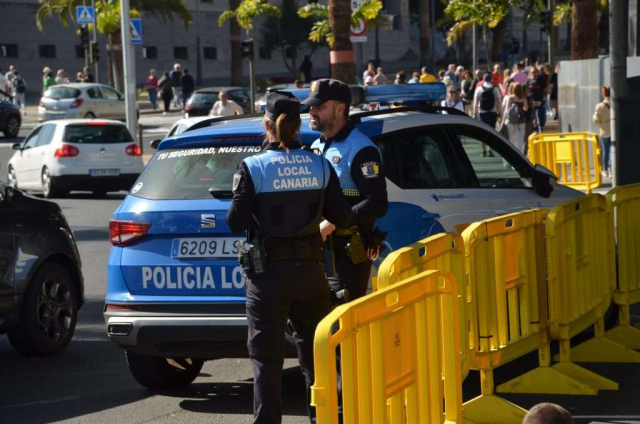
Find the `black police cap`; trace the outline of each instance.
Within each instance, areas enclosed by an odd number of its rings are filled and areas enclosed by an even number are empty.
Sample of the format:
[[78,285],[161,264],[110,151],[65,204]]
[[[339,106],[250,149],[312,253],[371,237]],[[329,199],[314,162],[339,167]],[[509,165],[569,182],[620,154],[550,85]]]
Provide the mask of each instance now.
[[265,115],[271,120],[275,121],[280,114],[284,113],[291,117],[294,114],[300,115],[300,100],[291,93],[283,91],[274,91],[267,94]]
[[351,103],[351,92],[349,86],[338,80],[332,79],[321,79],[316,81],[312,82],[309,97],[302,102],[302,104],[313,106],[320,105],[331,100],[342,102],[349,104]]

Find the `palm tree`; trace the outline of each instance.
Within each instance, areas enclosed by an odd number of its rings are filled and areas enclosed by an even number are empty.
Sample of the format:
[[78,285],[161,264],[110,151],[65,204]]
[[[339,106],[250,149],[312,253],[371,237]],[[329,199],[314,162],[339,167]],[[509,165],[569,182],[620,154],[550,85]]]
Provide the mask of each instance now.
[[[420,65],[423,66],[427,65],[431,53],[430,48],[430,0],[419,0],[419,16],[420,38]],[[429,70],[432,72],[435,70]]]
[[273,16],[282,17],[280,10],[275,6],[268,4],[267,0],[230,0],[230,4],[231,10],[224,11],[220,16],[218,22],[221,27],[227,20],[231,20],[231,49],[232,53],[231,68],[231,81],[232,85],[241,85],[243,81],[241,44],[240,33],[240,28],[245,29],[249,38],[253,29],[253,20],[258,17],[263,16]]
[[[121,27],[120,0],[95,0],[97,23],[97,31],[108,36],[109,53],[108,57],[109,83],[115,87],[116,78],[121,84],[123,80],[122,49],[115,46],[121,46]],[[130,0],[131,17],[139,17],[141,12],[147,12],[163,22],[173,21],[176,15],[187,27],[192,23],[192,18],[186,7],[186,0]],[[69,27],[71,23],[75,24],[75,8],[84,4],[85,0],[40,0],[41,5],[36,14],[36,24],[40,31],[44,32],[43,23],[45,18],[57,16],[64,27]]]

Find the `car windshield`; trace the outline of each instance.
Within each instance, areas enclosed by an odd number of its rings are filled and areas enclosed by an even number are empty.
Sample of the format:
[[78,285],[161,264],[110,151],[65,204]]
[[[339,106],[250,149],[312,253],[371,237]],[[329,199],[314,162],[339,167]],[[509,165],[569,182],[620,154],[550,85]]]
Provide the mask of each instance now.
[[104,144],[129,143],[134,141],[128,130],[124,125],[114,124],[106,124],[93,123],[89,124],[66,125],[63,141],[76,144]]
[[238,166],[245,158],[261,152],[261,146],[251,145],[244,145],[186,148],[170,149],[158,151],[146,166],[130,193],[131,195],[153,200],[186,199],[197,199],[210,198],[209,189],[224,191],[231,191],[233,178]]
[[219,100],[218,93],[208,92],[204,92],[200,93],[194,93],[189,100],[189,103],[209,103],[213,104],[217,101]]
[[44,97],[56,100],[63,99],[77,98],[80,94],[80,90],[72,87],[52,87],[44,92]]

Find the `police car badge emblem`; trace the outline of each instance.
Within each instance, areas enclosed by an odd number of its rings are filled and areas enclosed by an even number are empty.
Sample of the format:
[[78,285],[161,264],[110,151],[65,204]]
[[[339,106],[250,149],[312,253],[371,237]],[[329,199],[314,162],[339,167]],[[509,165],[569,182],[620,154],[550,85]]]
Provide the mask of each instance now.
[[335,164],[339,163],[339,162],[341,158],[338,156],[333,156],[332,161]]

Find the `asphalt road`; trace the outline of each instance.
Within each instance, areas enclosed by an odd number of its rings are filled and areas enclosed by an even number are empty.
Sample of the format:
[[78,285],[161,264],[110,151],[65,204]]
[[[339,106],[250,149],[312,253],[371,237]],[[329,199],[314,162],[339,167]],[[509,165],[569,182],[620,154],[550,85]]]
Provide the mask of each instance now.
[[[129,373],[122,350],[108,340],[102,314],[103,301],[106,287],[106,263],[109,252],[107,222],[124,197],[124,193],[111,194],[105,199],[94,200],[89,193],[74,193],[69,198],[58,200],[76,235],[83,262],[87,302],[81,311],[74,339],[66,351],[55,357],[23,358],[13,351],[6,337],[0,335],[0,423],[46,423],[50,422],[95,423],[230,423],[252,423],[252,371],[248,360],[220,360],[207,362],[197,380],[188,389],[160,395],[151,392],[138,385]],[[637,400],[638,381],[640,377],[640,365],[600,364],[587,367],[620,383],[620,392],[603,392],[597,397],[514,395],[504,397],[526,408],[544,401],[557,402],[570,410],[578,423],[605,422],[625,423],[640,422],[640,404]],[[286,360],[283,385],[284,424],[307,423],[302,377],[294,360]],[[145,147],[152,139],[161,137],[180,115],[143,115]],[[495,371],[497,385],[537,365],[535,353]],[[17,140],[0,139],[0,177],[6,181],[7,162],[12,153],[11,144],[21,141],[36,124],[26,122]],[[479,377],[473,371],[464,383],[464,399],[468,400],[479,394]],[[635,309],[633,320],[638,321],[640,317]]]

